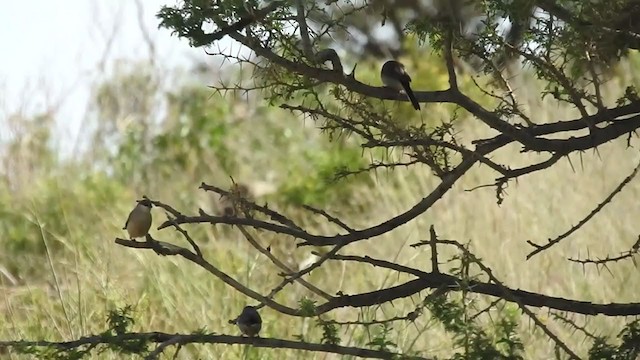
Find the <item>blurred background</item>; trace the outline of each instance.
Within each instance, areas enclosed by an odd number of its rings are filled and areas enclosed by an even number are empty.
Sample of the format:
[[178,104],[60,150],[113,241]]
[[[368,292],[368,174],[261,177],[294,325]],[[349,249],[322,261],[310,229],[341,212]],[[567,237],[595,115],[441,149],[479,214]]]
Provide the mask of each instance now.
[[[219,333],[238,333],[227,321],[251,301],[187,261],[117,246],[112,239],[125,235],[121,228],[136,200],[145,195],[172,205],[184,214],[196,214],[199,207],[213,213],[220,211],[219,198],[197,188],[203,182],[229,188],[232,180],[246,184],[257,201],[286,214],[316,233],[333,234],[339,230],[300,208],[303,203],[321,207],[357,228],[374,225],[409,209],[439,182],[424,166],[357,175],[338,182],[333,181],[337,170],[363,168],[376,158],[364,156],[357,138],[331,138],[319,130],[314,122],[269,105],[260,92],[215,92],[206,86],[242,83],[252,76],[252,71],[208,55],[158,27],[157,12],[166,1],[33,0],[4,2],[0,14],[0,40],[5,50],[0,60],[0,318],[0,339],[70,339],[104,330],[107,310],[133,305],[137,331],[191,332],[202,328]],[[425,268],[428,252],[407,246],[425,238],[432,223],[443,237],[466,241],[507,286],[594,302],[637,301],[638,278],[633,264],[620,264],[607,273],[569,263],[566,258],[589,254],[603,256],[628,249],[640,231],[638,222],[640,186],[634,182],[574,238],[526,263],[527,239],[539,242],[562,233],[591,211],[634,167],[639,155],[623,139],[601,146],[596,153],[575,154],[549,170],[511,182],[505,202],[498,207],[493,188],[466,191],[494,181],[496,175],[484,167],[474,169],[427,213],[393,233],[353,246],[349,251]],[[279,271],[230,227],[201,225],[187,227],[209,261],[246,284],[265,294],[280,281]],[[395,39],[403,48],[371,47],[368,39],[355,35],[347,40],[360,44],[357,54],[343,54],[349,67],[358,62],[357,79],[379,86],[378,71],[384,57],[399,56],[412,74],[414,90],[439,90],[448,87],[444,61],[412,38]],[[329,293],[369,291],[407,280],[355,264],[331,263],[311,273],[310,280]],[[495,134],[480,123],[450,106],[429,103],[421,113],[414,112],[409,104],[389,102],[384,106],[408,123],[438,123],[455,117],[460,136],[466,141]],[[512,79],[518,99],[542,122],[576,118],[576,109],[540,98],[542,86],[528,70],[516,67]],[[403,350],[421,351],[426,356],[450,354],[450,340],[427,316],[413,324],[402,324],[393,329],[394,340]],[[222,358],[299,359],[300,353],[225,346],[186,346],[180,358],[217,355]],[[312,341],[320,336],[313,319],[287,319],[265,308],[263,336],[289,338],[301,334]],[[634,53],[612,66],[610,79],[602,89],[610,101],[624,93],[623,84],[639,84],[640,58]],[[296,248],[293,240],[257,231],[258,240],[295,269],[316,249]],[[415,306],[409,301],[370,310],[339,309],[334,315],[343,319],[403,316]],[[474,81],[491,82],[470,70],[461,77],[463,91],[489,107],[493,100],[474,86]],[[346,327],[341,330],[343,345],[363,346],[375,336],[375,331]],[[528,354],[537,359],[552,353],[552,344],[528,332],[523,324]],[[521,154],[516,146],[499,151],[496,159],[517,166],[539,159],[535,154]],[[158,239],[185,246],[185,240],[171,230],[154,230],[166,217],[156,208],[151,234]],[[277,299],[293,306],[307,293],[295,284]],[[616,333],[619,324],[611,319],[595,318],[591,323],[605,333]],[[219,45],[231,52],[243,51],[238,45],[223,39]],[[571,343],[570,329],[556,327],[558,333]],[[99,358],[123,358],[106,351]],[[305,358],[328,358],[314,353]]]

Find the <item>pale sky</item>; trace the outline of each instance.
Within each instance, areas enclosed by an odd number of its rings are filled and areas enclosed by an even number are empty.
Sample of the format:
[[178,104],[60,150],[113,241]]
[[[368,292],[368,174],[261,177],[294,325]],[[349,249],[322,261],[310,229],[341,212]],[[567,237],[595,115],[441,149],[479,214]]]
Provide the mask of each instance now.
[[[58,135],[63,146],[65,142],[74,142],[89,94],[90,81],[101,76],[98,66],[101,59],[105,58],[107,64],[116,59],[144,59],[149,55],[138,22],[139,11],[134,0],[33,0],[26,1],[0,0],[0,43],[3,49],[0,61],[0,129],[6,120],[6,116],[21,109],[28,114],[44,110],[48,105],[60,103]],[[174,5],[176,0],[139,0],[143,7],[141,18],[163,66],[188,65],[192,59],[203,59],[205,55],[202,50],[190,48],[187,42],[171,35],[167,29],[158,29],[158,20],[155,15],[163,4]],[[111,47],[106,46],[112,37]]]

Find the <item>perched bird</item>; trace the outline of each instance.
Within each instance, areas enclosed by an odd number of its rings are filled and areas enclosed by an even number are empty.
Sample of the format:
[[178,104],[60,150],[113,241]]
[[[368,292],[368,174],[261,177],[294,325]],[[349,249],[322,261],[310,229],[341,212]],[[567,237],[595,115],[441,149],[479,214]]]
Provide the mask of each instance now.
[[222,210],[224,216],[235,216],[242,215],[244,208],[242,200],[248,201],[252,201],[252,195],[249,189],[246,185],[242,184],[234,183],[231,188],[228,195],[223,195],[220,199],[220,203]]
[[389,60],[383,65],[381,71],[381,79],[384,85],[384,86],[406,93],[415,109],[420,111],[420,105],[413,92],[410,86],[411,78],[407,73],[404,66],[399,62],[393,60]]
[[149,199],[138,200],[138,203],[129,215],[123,229],[126,229],[131,239],[143,237],[147,235],[152,223],[151,209],[153,205]]
[[262,320],[259,314],[256,309],[252,306],[245,306],[242,312],[236,320],[236,325],[238,326],[242,333],[250,337],[257,336],[261,328],[262,324]]

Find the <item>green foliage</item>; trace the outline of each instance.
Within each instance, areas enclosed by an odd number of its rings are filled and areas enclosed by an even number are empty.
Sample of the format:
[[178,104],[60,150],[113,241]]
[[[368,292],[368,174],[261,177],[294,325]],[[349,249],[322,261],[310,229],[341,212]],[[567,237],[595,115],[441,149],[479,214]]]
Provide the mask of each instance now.
[[280,189],[283,200],[288,203],[299,205],[306,204],[323,205],[338,198],[348,201],[351,193],[351,187],[364,181],[368,181],[367,177],[353,177],[346,181],[336,182],[336,176],[339,172],[356,170],[365,165],[362,158],[360,150],[352,146],[342,145],[325,150],[314,148],[309,148],[298,154],[303,160],[297,169],[291,169],[290,175]]
[[[161,20],[160,27],[168,28],[173,32],[180,36],[189,37],[191,46],[198,47],[210,44],[215,37],[203,30],[203,25],[208,24],[213,22],[218,25],[227,25],[239,21],[241,17],[249,15],[247,10],[258,8],[258,2],[254,0],[249,1],[235,0],[231,0],[213,3],[206,0],[185,1],[181,8],[163,6],[157,15]],[[270,15],[270,17],[276,18],[287,13],[278,11]]]
[[598,337],[594,339],[594,342],[588,353],[590,360],[603,360],[607,359],[616,360],[628,360],[637,359],[640,354],[640,320],[633,320],[625,326],[623,330],[618,335],[618,337],[621,341],[619,345],[617,346],[608,343],[606,337]]
[[85,358],[95,353],[102,353],[108,350],[121,354],[133,354],[144,355],[149,351],[148,339],[144,337],[140,337],[126,340],[118,337],[128,333],[135,323],[134,319],[131,315],[132,311],[132,307],[128,305],[122,308],[110,310],[107,316],[107,321],[108,329],[94,337],[104,343],[102,344],[92,344],[91,342],[78,346],[57,346],[53,344],[48,346],[41,346],[23,345],[19,343],[11,348],[18,354],[27,355],[33,355],[40,359],[63,360],[76,360]]
[[376,328],[379,330],[374,334],[373,339],[366,345],[370,346],[379,351],[392,352],[396,352],[397,344],[389,339],[392,328],[389,324],[385,323]]
[[335,324],[325,323],[327,322],[318,321],[319,326],[321,326],[322,330],[322,343],[329,344],[338,345],[340,342],[340,338],[338,334],[338,328]]
[[[202,88],[185,87],[174,93],[168,94],[168,116],[163,131],[154,137],[151,141],[153,154],[160,154],[152,161],[155,170],[161,169],[167,172],[176,170],[176,165],[179,170],[191,169],[206,160],[207,164],[218,164],[221,169],[227,173],[233,173],[236,165],[231,150],[225,140],[230,133],[230,103],[218,95],[211,95],[210,91]],[[198,169],[200,174],[210,167]]]
[[617,349],[614,345],[608,344],[605,338],[600,337],[595,339],[594,338],[594,342],[588,353],[590,360],[611,360],[616,359],[617,353]]
[[303,316],[311,316],[315,314],[316,301],[303,297],[299,302],[299,308]]
[[464,350],[460,352],[456,352],[452,359],[523,359],[524,346],[517,332],[518,323],[519,319],[514,312],[506,315],[502,312],[499,319],[486,328],[466,314],[467,308],[462,302],[447,301],[445,297],[436,297],[427,307],[438,321],[443,325],[445,330],[452,336],[455,346]]
[[114,335],[121,335],[130,330],[130,327],[134,325],[135,321],[131,315],[133,310],[131,306],[128,305],[123,308],[119,309],[110,310],[107,316],[107,322],[109,326],[109,331],[112,331]]

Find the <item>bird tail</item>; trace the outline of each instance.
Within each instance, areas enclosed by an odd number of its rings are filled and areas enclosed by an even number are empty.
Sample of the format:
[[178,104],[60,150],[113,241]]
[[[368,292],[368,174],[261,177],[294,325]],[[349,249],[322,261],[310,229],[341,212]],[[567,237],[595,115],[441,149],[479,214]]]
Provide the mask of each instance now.
[[419,110],[421,109],[418,101],[413,92],[408,84],[402,84],[406,86],[404,86],[405,91],[411,102],[414,108],[414,109]]

